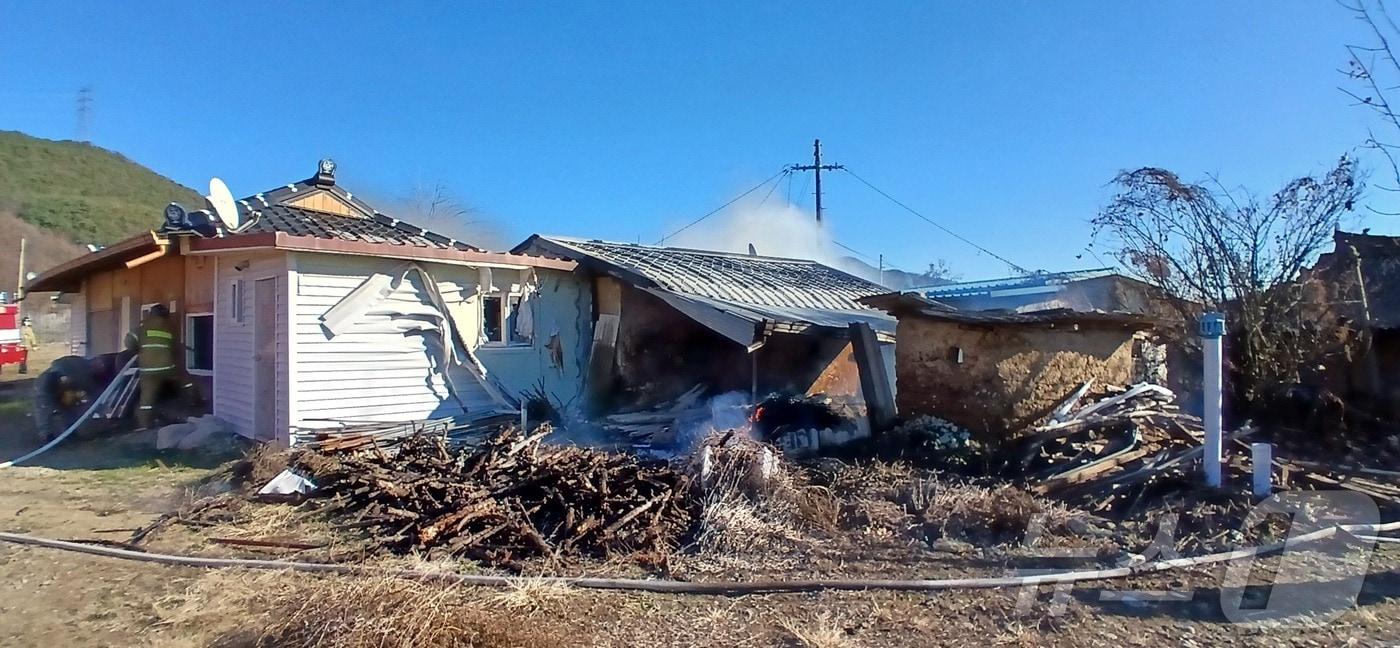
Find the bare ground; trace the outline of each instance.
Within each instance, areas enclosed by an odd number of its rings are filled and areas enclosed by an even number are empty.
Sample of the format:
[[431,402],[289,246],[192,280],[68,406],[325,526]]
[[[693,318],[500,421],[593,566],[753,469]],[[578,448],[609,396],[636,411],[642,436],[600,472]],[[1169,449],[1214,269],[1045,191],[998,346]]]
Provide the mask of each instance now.
[[[401,646],[804,646],[809,647],[978,645],[1067,646],[1213,645],[1384,646],[1400,643],[1400,548],[1387,544],[1370,556],[1369,576],[1359,595],[1329,604],[1326,584],[1339,580],[1334,562],[1322,556],[1307,556],[1302,573],[1284,575],[1272,591],[1275,601],[1310,601],[1312,613],[1269,624],[1233,624],[1222,611],[1221,567],[1204,568],[1077,586],[1058,597],[1050,590],[958,590],[930,593],[834,592],[733,597],[662,595],[541,587],[526,578],[506,592],[357,577],[318,577],[286,572],[211,571],[144,564],[0,543],[0,646]],[[125,435],[65,444],[42,458],[40,465],[0,469],[0,529],[55,538],[125,540],[132,530],[211,491],[210,476],[222,473],[214,458],[158,454],[149,450],[150,438]],[[867,519],[863,530],[828,533],[803,532],[771,545],[734,536],[677,553],[663,569],[634,557],[531,565],[532,574],[646,576],[666,572],[683,579],[743,579],[827,576],[905,578],[1005,575],[1024,565],[1090,567],[1086,562],[1046,561],[1039,550],[1006,546],[984,549],[962,543],[914,543]],[[299,517],[289,506],[245,504],[239,500],[228,520],[211,527],[168,526],[147,540],[149,550],[219,556],[284,557],[303,560],[350,559],[355,553],[353,540],[310,551],[235,549],[208,541],[216,536],[329,538],[327,525]],[[0,418],[0,454],[14,456],[33,446],[22,419]],[[1176,591],[1178,600],[1151,603],[1125,593],[1140,589]],[[486,571],[470,563],[437,564],[375,557],[390,564]],[[1268,598],[1269,587],[1252,587],[1243,599],[1256,606]],[[1257,575],[1277,569],[1277,557],[1259,561]]]
[[[1400,551],[1388,547],[1373,555],[1370,577],[1356,604],[1336,610],[1337,618],[1309,626],[1320,619],[1293,618],[1291,627],[1257,627],[1230,623],[1221,615],[1218,568],[1193,570],[1074,588],[1056,614],[1048,587],[1027,600],[1035,601],[1018,610],[1019,591],[952,591],[929,594],[882,592],[793,594],[740,597],[683,596],[567,590],[550,594],[518,592],[514,603],[499,592],[452,587],[433,600],[454,618],[491,629],[469,645],[723,646],[1068,645],[1098,646],[1176,643],[1187,645],[1391,645],[1400,639]],[[0,640],[6,646],[101,645],[253,645],[258,628],[273,628],[312,593],[369,587],[347,577],[323,578],[284,573],[214,572],[131,563],[35,548],[0,546]],[[191,498],[191,491],[212,469],[128,458],[107,469],[24,467],[0,471],[0,527],[49,537],[124,539],[128,532],[104,533],[105,529],[134,529]],[[891,544],[881,551],[868,544],[858,556],[836,543],[812,545],[805,564],[794,565],[781,560],[739,577],[782,576],[795,572],[896,577],[1005,574],[1016,561],[1015,553],[935,552]],[[153,537],[151,549],[214,555],[255,555],[209,544],[203,532],[176,526]],[[1165,587],[1186,593],[1185,601],[1151,604],[1103,601],[1100,592]],[[636,566],[623,562],[557,565],[565,573],[636,573]],[[89,443],[70,448],[60,464],[97,451],[111,463],[110,445]],[[1316,597],[1315,587],[1276,588],[1275,596]],[[264,638],[264,645],[295,645],[309,641],[304,635],[278,642]],[[1330,580],[1320,567],[1307,580]],[[412,585],[417,593],[437,586]]]

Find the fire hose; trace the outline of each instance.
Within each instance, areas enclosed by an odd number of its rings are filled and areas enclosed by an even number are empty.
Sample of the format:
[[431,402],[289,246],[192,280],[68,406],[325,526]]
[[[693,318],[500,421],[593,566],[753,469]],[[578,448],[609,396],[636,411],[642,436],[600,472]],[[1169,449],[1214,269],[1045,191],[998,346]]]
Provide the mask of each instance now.
[[47,451],[56,446],[77,430],[81,425],[87,421],[100,405],[104,403],[119,386],[125,384],[122,376],[136,363],[137,359],[134,355],[121,369],[116,372],[116,376],[98,397],[93,399],[88,409],[59,435],[37,449],[16,459],[0,463],[0,469],[7,468],[27,461]]
[[[757,594],[809,592],[828,590],[864,591],[869,590],[926,591],[960,589],[983,589],[1046,585],[1115,579],[1197,566],[1241,560],[1278,552],[1332,538],[1345,533],[1362,540],[1380,533],[1400,530],[1400,521],[1387,523],[1337,525],[1293,537],[1281,542],[1192,557],[1162,560],[1115,568],[1018,576],[919,580],[861,579],[829,579],[692,582],[661,579],[645,579],[547,576],[530,578],[540,582],[590,589],[639,591],[659,593],[737,596]],[[210,568],[237,568],[337,574],[389,576],[422,581],[435,581],[472,586],[509,587],[523,580],[518,577],[415,570],[358,565],[255,559],[236,559],[152,553],[38,537],[30,535],[0,532],[0,541],[164,565]]]

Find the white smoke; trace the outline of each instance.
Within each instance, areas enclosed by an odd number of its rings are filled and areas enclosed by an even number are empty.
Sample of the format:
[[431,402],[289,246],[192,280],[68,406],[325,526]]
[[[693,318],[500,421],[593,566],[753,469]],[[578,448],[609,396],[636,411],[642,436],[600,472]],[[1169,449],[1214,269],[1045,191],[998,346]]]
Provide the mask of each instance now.
[[723,213],[710,218],[665,241],[668,246],[724,251],[744,254],[748,252],[749,245],[753,245],[758,255],[808,259],[831,265],[840,257],[829,231],[817,223],[814,216],[793,205],[753,200],[747,203],[741,203]]

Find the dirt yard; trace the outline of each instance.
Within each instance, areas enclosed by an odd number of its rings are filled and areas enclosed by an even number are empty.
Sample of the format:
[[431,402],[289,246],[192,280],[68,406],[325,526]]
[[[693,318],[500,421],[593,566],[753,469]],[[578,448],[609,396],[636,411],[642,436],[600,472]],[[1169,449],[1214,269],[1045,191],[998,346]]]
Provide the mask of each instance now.
[[[210,571],[145,564],[0,543],[0,643],[6,646],[124,645],[187,646],[386,646],[413,645],[489,646],[802,646],[813,647],[971,645],[1153,646],[1158,645],[1391,645],[1400,640],[1400,551],[1391,544],[1372,555],[1369,577],[1355,605],[1333,606],[1337,618],[1296,617],[1281,625],[1233,625],[1221,612],[1220,568],[1205,568],[1078,586],[1057,601],[1051,591],[957,590],[936,593],[852,592],[717,597],[605,592],[542,585],[525,577],[506,590],[454,587],[366,577],[319,577],[282,572]],[[222,489],[228,470],[200,457],[160,455],[148,450],[149,439],[129,435],[60,447],[37,465],[0,470],[0,529],[54,538],[121,541],[156,517]],[[870,531],[855,545],[845,536],[805,537],[767,553],[723,542],[703,558],[678,556],[669,567],[675,577],[743,579],[823,575],[897,578],[1006,575],[1017,566],[1048,563],[1013,545],[984,549],[953,541],[921,545]],[[289,527],[295,509],[287,505],[249,504],[234,496],[235,513],[224,522],[170,525],[151,535],[143,545],[148,551],[307,560],[352,559],[345,546],[307,551],[233,548],[210,542],[216,536],[301,534],[302,539],[326,532],[326,525]],[[611,561],[569,561],[533,567],[525,573],[639,576],[647,571],[625,557]],[[1299,581],[1333,581],[1319,559],[1310,574],[1285,576],[1272,595],[1293,600],[1316,600],[1320,587]],[[483,571],[473,564],[373,558],[371,563]],[[1128,590],[1165,588],[1180,594],[1171,602],[1148,602]],[[1253,587],[1244,600],[1260,602],[1269,592]],[[1266,574],[1274,559],[1255,566]]]

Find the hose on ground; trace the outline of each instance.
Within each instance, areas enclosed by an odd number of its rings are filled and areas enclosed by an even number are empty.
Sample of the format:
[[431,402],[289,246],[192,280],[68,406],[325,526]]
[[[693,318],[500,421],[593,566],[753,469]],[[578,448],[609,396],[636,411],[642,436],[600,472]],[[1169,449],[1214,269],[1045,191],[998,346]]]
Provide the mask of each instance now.
[[[589,589],[640,591],[660,593],[738,596],[756,594],[808,592],[828,590],[866,591],[870,590],[929,591],[957,589],[986,589],[1106,580],[1245,559],[1286,550],[1348,533],[1354,536],[1371,536],[1400,529],[1400,521],[1380,524],[1339,525],[1296,536],[1277,543],[1199,556],[1150,562],[1125,567],[1019,576],[923,580],[837,579],[688,582],[676,580],[546,576],[530,579]],[[388,576],[424,581],[436,581],[473,586],[508,587],[521,582],[518,577],[426,571],[358,565],[251,559],[218,558],[152,553],[38,537],[30,535],[0,532],[0,541],[158,564],[208,568],[236,568],[340,574]]]
[[46,452],[60,443],[73,433],[90,418],[100,404],[104,402],[117,387],[125,381],[120,380],[124,373],[136,363],[137,359],[134,355],[123,367],[116,372],[116,377],[111,381],[100,395],[92,401],[88,409],[66,429],[62,433],[39,448],[18,458],[0,463],[0,469],[7,468],[27,461]]

